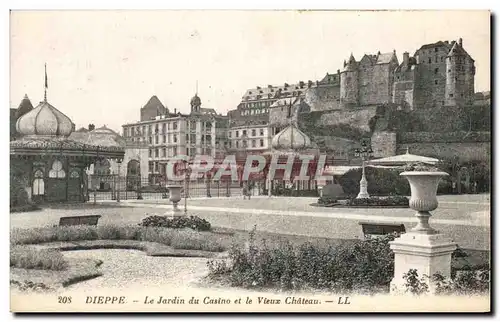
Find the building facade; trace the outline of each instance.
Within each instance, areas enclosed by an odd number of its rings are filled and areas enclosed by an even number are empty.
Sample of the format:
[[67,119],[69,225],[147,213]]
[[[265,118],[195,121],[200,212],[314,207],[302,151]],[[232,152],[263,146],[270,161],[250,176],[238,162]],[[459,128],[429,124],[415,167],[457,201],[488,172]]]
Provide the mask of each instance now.
[[[160,178],[164,178],[166,174],[166,165],[168,161],[179,155],[186,155],[191,159],[198,155],[208,155],[215,158],[220,157],[227,145],[226,133],[227,131],[227,117],[218,114],[212,109],[206,109],[201,107],[201,100],[196,94],[191,100],[191,113],[187,114],[175,113],[155,116],[153,119],[136,122],[123,125],[123,136],[132,142],[142,142],[148,145],[148,171],[150,178]],[[151,179],[157,183],[157,179]]]

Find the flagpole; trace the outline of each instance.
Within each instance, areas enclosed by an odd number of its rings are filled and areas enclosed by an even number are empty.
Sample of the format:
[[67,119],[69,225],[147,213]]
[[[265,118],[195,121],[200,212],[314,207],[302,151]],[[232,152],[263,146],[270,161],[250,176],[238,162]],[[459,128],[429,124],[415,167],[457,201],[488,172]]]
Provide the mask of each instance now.
[[47,90],[48,86],[47,73],[46,62],[45,65],[45,82],[44,86],[45,84],[44,91],[44,102],[47,102]]

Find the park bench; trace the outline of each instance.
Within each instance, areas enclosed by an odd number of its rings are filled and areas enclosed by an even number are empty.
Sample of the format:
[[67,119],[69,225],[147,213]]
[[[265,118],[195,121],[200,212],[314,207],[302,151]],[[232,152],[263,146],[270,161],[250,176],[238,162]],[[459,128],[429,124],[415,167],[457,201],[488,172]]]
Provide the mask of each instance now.
[[61,217],[59,221],[59,226],[65,226],[84,225],[89,225],[96,226],[100,217],[102,217],[99,215],[88,215],[84,216],[75,216]]
[[363,232],[363,236],[368,237],[379,237],[384,235],[391,234],[395,233],[402,234],[406,232],[404,224],[399,224],[368,222],[358,222],[362,227]]

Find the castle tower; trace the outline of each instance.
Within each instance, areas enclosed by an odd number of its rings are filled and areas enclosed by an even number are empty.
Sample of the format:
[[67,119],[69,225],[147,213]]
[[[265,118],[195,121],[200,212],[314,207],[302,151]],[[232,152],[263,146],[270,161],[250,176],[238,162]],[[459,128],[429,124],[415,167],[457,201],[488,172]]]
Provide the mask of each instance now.
[[359,94],[358,71],[358,65],[352,53],[347,64],[344,60],[344,68],[340,75],[340,104],[342,108],[359,105]]
[[455,42],[446,58],[446,70],[445,103],[446,106],[462,106],[470,103],[474,94],[474,75],[475,73],[474,62],[466,53],[462,46],[462,38],[457,42]]

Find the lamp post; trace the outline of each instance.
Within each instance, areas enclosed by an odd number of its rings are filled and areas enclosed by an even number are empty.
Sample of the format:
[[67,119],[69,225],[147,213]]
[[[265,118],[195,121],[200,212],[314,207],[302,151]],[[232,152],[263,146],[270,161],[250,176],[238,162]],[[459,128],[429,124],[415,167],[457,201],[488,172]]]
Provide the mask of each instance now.
[[362,161],[362,177],[360,181],[360,191],[356,198],[358,199],[363,198],[368,198],[370,197],[367,190],[367,182],[365,172],[365,160],[369,159],[370,156],[372,156],[373,152],[370,146],[364,141],[361,144],[361,148],[355,150],[355,156],[357,157],[361,157]]
[[188,182],[189,172],[188,161],[185,160],[184,162],[185,168],[184,189],[184,214],[187,215],[187,206],[188,188]]
[[116,197],[117,202],[120,202],[120,178],[121,166],[122,160],[120,159],[117,160],[118,170],[117,178],[118,182],[118,188],[116,189],[117,191],[117,199]]

